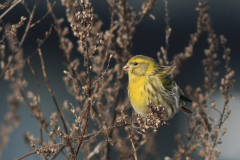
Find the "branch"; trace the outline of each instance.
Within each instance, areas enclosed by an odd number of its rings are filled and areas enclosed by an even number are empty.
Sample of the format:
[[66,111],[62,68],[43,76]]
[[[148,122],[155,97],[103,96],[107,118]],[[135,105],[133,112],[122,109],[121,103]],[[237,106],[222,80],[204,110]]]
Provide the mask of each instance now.
[[35,22],[36,23],[31,24],[30,28],[34,27],[34,26],[42,21],[50,12],[51,11],[52,11],[52,9],[56,3],[56,0],[55,0],[51,6],[51,10],[49,10],[47,12],[43,17]]
[[49,91],[55,104],[55,106],[59,114],[61,119],[64,126],[65,131],[68,135],[68,132],[63,116],[61,111],[60,110],[55,97],[50,87],[46,72],[45,67],[45,66],[42,55],[41,49],[39,48],[38,50],[41,61],[43,74],[44,77]]
[[[132,136],[129,130],[129,126],[126,127],[126,128],[129,138],[131,142],[134,154],[134,156],[135,160],[138,160],[137,155],[136,147],[135,146],[133,141]],[[122,116],[126,125],[126,122],[127,124],[126,119],[124,116],[123,111],[121,111]]]
[[5,67],[3,71],[0,76],[0,80],[1,80],[3,76],[9,67],[11,63],[12,63],[14,58],[18,52],[19,49],[22,45],[25,39],[30,28],[31,23],[36,10],[38,4],[38,0],[36,0],[35,3],[35,5],[34,5],[32,13],[30,15],[28,23],[25,30],[24,35],[23,35],[18,47],[14,53],[11,59]]
[[[61,142],[61,143],[50,145],[52,146],[41,147],[43,148],[37,149],[40,150],[50,148],[52,148],[58,146],[64,145],[64,142]],[[37,150],[36,150],[34,151],[33,151],[21,157],[16,159],[16,160],[20,160],[33,154],[37,153]]]
[[15,0],[15,2],[13,2],[11,6],[0,16],[0,22],[2,18],[12,9],[18,4],[22,1],[20,0]]
[[92,103],[91,102],[91,80],[90,69],[91,71],[90,66],[90,59],[88,50],[88,46],[87,39],[85,39],[86,49],[87,56],[86,54],[87,60],[87,65],[88,81],[88,103],[87,107],[85,111],[86,113],[86,117],[87,115],[83,130],[81,136],[79,140],[79,142],[75,157],[77,160],[77,156],[82,143],[83,136],[86,130],[89,117],[90,109]]
[[[37,82],[38,88],[38,101],[39,111],[40,109],[39,114],[39,118],[41,113],[41,108],[40,93],[40,85],[39,80],[32,66],[31,65],[30,61],[28,58],[27,61],[32,72]],[[40,121],[39,120],[40,124],[40,129],[41,143],[41,145],[43,141],[42,130],[42,122]]]
[[[131,124],[120,124],[122,125],[117,125],[109,127],[108,129],[104,130],[100,131],[102,130],[92,133],[88,134],[83,136],[83,138],[92,137],[90,136],[95,136],[101,133],[104,133],[112,129],[119,127],[123,127]],[[62,143],[54,144],[50,146],[43,147],[37,150],[39,150],[49,148],[50,148],[54,147],[64,145],[64,146],[63,147],[59,149],[59,151],[55,154],[57,155],[54,155],[51,159],[53,160],[58,154],[59,153],[63,150],[61,149],[64,149],[65,146],[64,143],[65,142],[60,142]],[[31,155],[37,153],[37,151],[33,151],[21,157],[16,159],[17,160],[19,160]],[[75,140],[79,138],[78,136]]]

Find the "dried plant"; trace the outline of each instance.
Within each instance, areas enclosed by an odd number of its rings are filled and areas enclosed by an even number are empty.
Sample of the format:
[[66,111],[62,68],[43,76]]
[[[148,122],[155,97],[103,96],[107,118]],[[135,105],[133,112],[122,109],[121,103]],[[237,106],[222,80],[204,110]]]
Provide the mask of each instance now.
[[[22,102],[28,107],[34,117],[39,123],[40,137],[36,138],[31,133],[26,131],[25,138],[26,143],[34,150],[18,158],[19,160],[36,153],[45,159],[54,159],[61,154],[67,159],[78,159],[81,152],[86,160],[94,157],[101,160],[112,159],[112,154],[116,153],[119,159],[144,159],[150,154],[156,159],[160,159],[154,140],[158,127],[169,124],[160,115],[165,112],[161,104],[154,106],[150,103],[145,105],[153,111],[144,118],[137,115],[129,116],[128,111],[130,104],[126,92],[124,79],[125,75],[122,68],[131,57],[131,50],[133,46],[133,39],[136,28],[146,16],[154,17],[151,13],[156,4],[156,0],[147,0],[142,5],[141,11],[137,12],[130,6],[127,0],[105,0],[110,10],[110,27],[104,31],[100,30],[103,23],[95,12],[90,0],[61,0],[61,4],[65,9],[66,19],[70,26],[63,26],[65,19],[58,17],[53,8],[55,4],[60,2],[46,0],[47,11],[37,22],[32,21],[40,1],[36,0],[31,12],[26,2],[19,0],[7,0],[0,5],[0,10],[5,10],[0,16],[1,25],[0,30],[2,34],[0,48],[0,56],[1,70],[0,81],[8,81],[13,92],[8,96],[9,110],[0,128],[0,157],[9,140],[9,134],[20,124],[19,106]],[[194,55],[193,48],[198,39],[204,32],[208,33],[209,48],[204,50],[206,58],[202,61],[205,75],[203,88],[199,87],[194,89],[190,86],[186,86],[186,91],[193,101],[192,106],[195,114],[189,118],[189,129],[186,142],[179,133],[175,137],[178,143],[178,149],[174,153],[173,158],[165,157],[165,159],[192,159],[188,156],[195,151],[203,159],[215,159],[221,154],[217,147],[222,143],[222,137],[227,133],[227,127],[222,125],[230,115],[231,111],[228,106],[229,100],[233,97],[230,93],[235,81],[233,78],[234,72],[229,66],[230,60],[230,49],[226,47],[227,40],[220,35],[220,42],[223,47],[226,73],[221,80],[220,90],[224,100],[224,106],[221,112],[213,100],[211,108],[220,114],[219,118],[209,117],[206,111],[207,103],[210,99],[210,95],[218,88],[217,81],[219,74],[215,67],[219,65],[218,54],[218,37],[211,26],[211,19],[208,13],[208,1],[200,0],[197,9],[199,13],[196,32],[190,35],[190,41],[184,52],[175,55],[171,62],[168,58],[169,41],[172,29],[169,22],[168,0],[164,0],[165,6],[165,20],[166,24],[165,33],[165,47],[161,47],[157,55],[161,65],[176,65],[175,69],[171,76],[173,78],[180,73],[180,66]],[[56,32],[60,48],[62,52],[65,67],[63,80],[69,93],[75,98],[75,102],[71,102],[66,98],[60,106],[52,90],[44,60],[44,51],[42,47],[54,28]],[[37,52],[39,56],[44,80],[55,106],[56,112],[52,113],[50,117],[45,117],[42,111],[39,76],[31,64],[31,59]],[[23,45],[30,29],[39,25],[47,16],[51,16],[53,25],[50,25],[44,39],[37,39],[37,47],[34,53],[25,59]],[[23,5],[28,13],[28,17],[21,16],[20,20],[17,24],[4,23],[3,18],[9,11],[14,10],[17,5]],[[29,67],[36,80],[38,88],[37,94],[27,88],[28,82],[23,72],[26,63]],[[84,57],[82,65],[79,60],[72,55],[74,48]],[[67,120],[66,113],[71,113],[74,121]],[[12,56],[6,56],[6,46],[12,52]],[[25,27],[24,33],[20,36],[18,32],[21,27]],[[73,35],[77,40],[76,44],[73,39],[68,35]],[[44,139],[44,135],[48,135],[48,140]]]

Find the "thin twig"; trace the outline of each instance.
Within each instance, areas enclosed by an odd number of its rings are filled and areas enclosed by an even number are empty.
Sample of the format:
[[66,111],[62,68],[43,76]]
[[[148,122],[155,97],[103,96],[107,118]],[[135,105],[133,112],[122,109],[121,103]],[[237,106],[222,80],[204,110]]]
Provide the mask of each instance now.
[[44,44],[47,38],[48,38],[52,31],[53,24],[51,24],[51,25],[48,32],[44,32],[48,34],[44,34],[46,35],[44,39],[42,40],[40,44],[38,44],[38,46],[35,50],[35,51],[25,60],[30,59],[37,53],[39,48]]
[[[143,15],[143,13],[141,13],[140,17],[136,24],[137,25],[141,23],[144,18],[148,15],[150,15],[148,14],[152,11],[150,10],[146,11]],[[157,0],[153,0],[152,4],[153,6],[152,7],[155,5],[156,1]]]
[[62,152],[65,147],[66,146],[62,146],[57,152],[54,156],[53,154],[53,157],[50,159],[53,160]]
[[124,124],[115,125],[113,124],[105,130],[101,130],[96,132],[84,135],[83,138],[87,138],[93,136],[95,136],[101,133],[104,133],[110,130],[120,127],[122,127],[127,126],[132,124],[128,124],[126,123]]
[[34,5],[32,13],[30,15],[28,23],[23,36],[20,42],[20,46],[19,44],[20,47],[23,43],[25,39],[30,28],[31,23],[36,10],[38,3],[39,0],[36,0],[35,3],[35,5]]
[[[223,58],[225,61],[225,70],[226,68],[225,79],[229,80],[228,81],[228,83],[221,84],[225,86],[224,87],[225,91],[223,93],[221,90],[222,95],[224,99],[224,105],[222,111],[220,115],[220,118],[218,124],[218,128],[220,132],[222,125],[223,124],[225,120],[224,115],[225,117],[226,107],[228,105],[229,101],[229,93],[231,89],[231,85],[233,85],[232,83],[229,87],[230,80],[228,79],[228,75],[231,71],[231,69],[229,67],[230,58],[228,57],[230,52],[227,54],[226,53],[228,52],[226,47],[225,44],[227,42],[221,42],[222,46],[224,50],[224,54]],[[219,134],[217,134],[215,138],[213,143],[212,156],[215,154],[215,149],[214,149],[217,145],[218,144],[218,140]],[[220,36],[221,41],[225,38],[222,36]]]
[[[50,145],[52,146],[41,147],[43,148],[37,149],[40,150],[50,148],[51,148],[59,146],[64,145],[64,142],[61,142],[61,143]],[[36,149],[35,151],[33,151],[23,156],[21,156],[21,157],[16,159],[16,160],[20,160],[29,156],[38,152],[37,151]]]
[[0,16],[0,22],[2,18],[12,9],[18,4],[22,1],[20,0],[15,0],[15,2],[13,2],[11,6]]
[[[166,0],[164,0],[165,6],[165,19],[166,27],[165,31],[166,35],[165,34],[166,37],[165,38],[166,48],[165,46],[166,55],[167,55],[169,47],[169,39],[171,31],[171,29],[169,23],[170,18],[169,17],[168,5],[168,1]],[[167,61],[167,59],[164,60]]]
[[48,89],[51,95],[54,102],[56,108],[59,114],[61,119],[64,126],[64,129],[67,134],[68,134],[68,131],[66,126],[65,121],[63,117],[62,112],[60,110],[55,97],[51,89],[47,76],[45,68],[44,60],[43,59],[41,49],[39,48],[38,50],[42,66],[43,75],[45,79]]
[[[138,160],[137,155],[136,147],[135,146],[133,141],[132,136],[129,130],[129,126],[126,126],[126,128],[129,138],[131,142],[134,154],[134,156],[135,160]],[[124,114],[122,110],[121,113],[122,117],[124,117]],[[126,118],[123,118],[126,125],[127,121],[126,123]]]
[[89,117],[90,109],[91,106],[92,108],[91,97],[91,76],[90,72],[91,74],[90,63],[90,59],[88,49],[88,44],[87,39],[86,37],[85,43],[86,47],[86,51],[87,65],[88,82],[88,102],[87,107],[85,113],[86,111],[86,119],[83,130],[81,136],[79,140],[79,144],[78,145],[75,157],[77,160],[77,156],[82,143],[83,136],[86,130]]
[[[74,70],[70,64],[70,60],[67,55],[68,55],[64,46],[64,41],[62,41],[62,30],[60,24],[59,24],[55,14],[54,13],[51,6],[52,6],[50,2],[48,1],[50,0],[46,0],[47,2],[47,6],[50,13],[52,17],[53,18],[55,31],[56,31],[58,36],[60,47],[60,48],[63,52],[63,55],[66,61],[68,68],[69,66],[69,71],[73,71],[71,72],[75,75],[72,77],[76,77],[77,73]],[[77,79],[78,84],[81,84],[81,82]]]
[[[34,116],[39,122],[41,124],[42,119],[43,121],[42,117],[37,117],[37,116],[34,111],[34,109],[30,104],[27,99],[21,87],[19,86],[18,85],[19,90],[24,102],[32,112],[34,115]],[[47,131],[46,127],[45,129],[44,127],[45,131],[46,133]],[[39,111],[40,113],[38,114],[43,114]]]
[[55,0],[51,6],[51,10],[48,10],[46,14],[40,19],[35,22],[36,23],[31,24],[30,28],[34,27],[34,26],[42,21],[50,12],[55,5],[56,4],[56,0]]
[[[29,58],[27,61],[32,72],[37,82],[38,88],[38,101],[39,111],[40,109],[39,114],[39,118],[41,113],[41,108],[40,93],[40,85],[39,80],[32,66],[31,65]],[[42,130],[42,124],[39,120],[40,124],[40,131],[41,143],[41,145],[43,141]]]
[[[124,11],[123,16],[124,22],[123,26],[125,26],[126,27],[127,39],[130,40],[129,37],[129,26],[127,24],[127,12],[126,10],[127,4],[126,0],[124,0],[122,4],[123,6]],[[118,105],[120,98],[121,87],[118,87],[117,91],[116,92],[114,99],[115,97],[115,100],[113,106],[116,107]],[[107,148],[106,159],[110,160],[110,155],[111,147],[109,142],[107,145]],[[121,86],[124,76],[124,73],[123,75],[118,77],[117,80],[118,78],[118,86]],[[114,108],[114,111],[111,122],[113,124],[117,116],[117,112]],[[112,138],[113,132],[113,130],[111,130],[109,134],[109,137]],[[130,48],[130,44],[129,42],[127,46],[125,46],[126,49],[130,49],[129,46]]]
[[31,14],[31,11],[29,10],[27,5],[24,0],[22,2],[22,3],[29,14]]
[[3,70],[0,76],[0,80],[1,80],[3,76],[9,67],[11,63],[12,63],[14,58],[18,52],[24,41],[30,28],[31,23],[36,10],[38,4],[38,0],[36,0],[35,3],[35,4],[29,18],[29,21],[28,22],[24,33],[18,47],[14,53],[12,57],[9,61],[8,63]]
[[[110,130],[118,127],[122,127],[127,126],[132,124],[121,124],[119,125],[112,126],[108,128],[105,130],[98,131],[93,133],[88,134],[83,136],[83,138],[87,138],[93,136],[95,136],[101,133],[104,133]],[[39,149],[38,150],[49,148],[50,148],[54,147],[64,145],[64,146],[63,147],[59,149],[59,154],[62,150],[63,148],[64,150],[65,145],[64,144],[64,142],[59,143],[55,144],[54,144],[50,146],[46,146]],[[31,155],[37,153],[37,151],[33,151],[21,157],[16,159],[17,160],[19,160]],[[55,156],[54,156],[50,159],[52,160],[57,157]],[[75,138],[76,141],[79,137],[76,137],[78,138]],[[58,151],[56,154],[57,156]]]

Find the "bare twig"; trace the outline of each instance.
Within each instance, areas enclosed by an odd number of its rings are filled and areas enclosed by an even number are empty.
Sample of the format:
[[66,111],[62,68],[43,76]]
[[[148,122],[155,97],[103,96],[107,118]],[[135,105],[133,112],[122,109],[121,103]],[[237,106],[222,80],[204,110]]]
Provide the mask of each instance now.
[[32,54],[30,54],[30,55],[25,61],[32,58],[38,51],[38,50],[45,42],[50,35],[52,31],[53,24],[51,24],[51,25],[48,32],[45,32],[45,36],[46,35],[44,39],[40,41],[42,42],[37,44],[39,45],[38,46]]
[[30,28],[34,27],[34,26],[42,21],[50,12],[51,11],[52,11],[52,9],[55,5],[56,4],[56,0],[55,0],[51,6],[51,9],[49,9],[45,15],[40,19],[36,21],[36,22],[31,24]]
[[[55,144],[49,146],[43,147],[37,150],[41,150],[49,148],[57,147],[65,144],[62,142],[61,143]],[[20,160],[29,156],[38,152],[37,151],[36,149],[35,151],[33,151],[25,155],[20,157],[21,158],[17,158],[16,160]]]
[[86,50],[87,66],[88,82],[88,102],[86,110],[85,109],[86,114],[86,118],[83,130],[80,139],[79,137],[79,142],[76,153],[75,158],[77,158],[78,153],[82,143],[83,136],[86,130],[89,117],[90,109],[91,106],[92,108],[91,97],[91,76],[90,59],[88,49],[88,44],[87,39],[85,40]]
[[[168,56],[167,58],[168,54],[169,44],[169,40],[172,28],[171,30],[171,28],[169,24],[170,17],[169,16],[168,5],[168,1],[166,0],[164,0],[165,6],[165,21],[166,25],[165,32],[165,49],[162,45],[162,47],[160,47],[160,50],[157,55],[161,65],[169,65]],[[161,56],[162,53],[162,58]]]
[[64,129],[67,134],[68,134],[68,131],[66,126],[65,121],[63,117],[62,112],[60,110],[55,97],[51,89],[47,76],[45,68],[44,60],[43,59],[41,49],[38,49],[39,55],[41,60],[43,75],[45,79],[48,89],[51,95],[54,102],[56,108],[59,114],[61,119],[64,126]]
[[[101,130],[96,132],[84,135],[83,138],[87,138],[93,136],[95,136],[101,133],[104,133],[112,129],[119,127],[124,127],[129,125],[131,124],[123,124],[119,125],[115,125],[110,127],[105,130]],[[53,156],[51,159],[57,158],[56,157],[64,148],[65,147],[64,142],[60,142],[62,143],[59,143],[48,146],[43,147],[38,150],[49,148],[50,148],[63,145],[56,154],[56,156]],[[16,159],[16,160],[20,160],[21,159],[26,158],[26,157],[31,155],[37,153],[37,151],[33,151],[21,157]],[[79,137],[75,139],[76,141]]]
[[63,154],[63,150],[65,147],[66,146],[62,146],[57,152],[56,154],[52,156],[51,160],[53,160],[62,152]]
[[164,0],[165,6],[165,19],[166,27],[165,31],[166,35],[164,36],[166,36],[165,40],[166,44],[165,51],[166,49],[166,53],[168,53],[169,43],[169,39],[171,31],[171,29],[169,23],[170,17],[169,16],[168,5],[168,1],[166,0]]
[[20,0],[15,0],[12,4],[0,17],[0,22],[2,18],[11,10],[18,4],[22,1]]
[[[37,82],[38,90],[38,104],[40,112],[39,111],[39,116],[40,118],[41,111],[41,107],[40,92],[40,85],[39,80],[32,66],[31,65],[29,58],[27,61],[32,72]],[[41,145],[43,141],[42,130],[42,124],[40,121],[40,129],[41,143]]]
[[[226,72],[224,78],[223,77],[221,81],[222,87],[221,85],[220,90],[224,99],[224,105],[222,111],[221,113],[220,111],[220,118],[218,122],[215,127],[217,127],[217,130],[220,131],[223,124],[226,119],[227,119],[231,112],[231,110],[228,110],[228,106],[229,100],[231,97],[229,94],[232,88],[233,88],[233,84],[235,83],[235,80],[231,78],[234,76],[234,71],[229,67],[230,57],[229,55],[231,50],[230,49],[226,47],[227,40],[225,39],[223,35],[221,35],[220,38],[222,46],[224,50],[224,53],[223,58],[225,61],[225,66]],[[211,157],[214,157],[216,153],[215,148],[221,140],[222,139],[217,137],[219,137],[219,134],[217,134],[214,138],[213,146],[212,150]],[[222,136],[226,133],[222,134]]]
[[0,80],[1,80],[3,76],[9,67],[11,63],[12,63],[14,58],[18,52],[19,49],[22,45],[27,35],[30,28],[31,23],[36,10],[38,4],[38,0],[36,0],[35,3],[35,4],[29,18],[29,21],[28,22],[24,33],[18,47],[14,53],[12,58],[5,67],[2,72],[0,76]]
[[[129,129],[129,126],[126,126],[126,131],[127,129],[128,136],[131,142],[133,150],[133,152],[135,160],[138,160],[137,155],[137,151],[133,141],[132,136]],[[126,119],[124,115],[123,111],[121,111],[122,116],[126,125],[127,122]]]

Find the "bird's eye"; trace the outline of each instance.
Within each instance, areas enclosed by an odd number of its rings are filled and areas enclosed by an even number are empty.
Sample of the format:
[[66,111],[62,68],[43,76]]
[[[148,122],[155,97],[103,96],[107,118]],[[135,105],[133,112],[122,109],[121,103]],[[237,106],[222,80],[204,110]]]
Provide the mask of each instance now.
[[137,66],[138,64],[139,63],[135,62],[134,65]]

